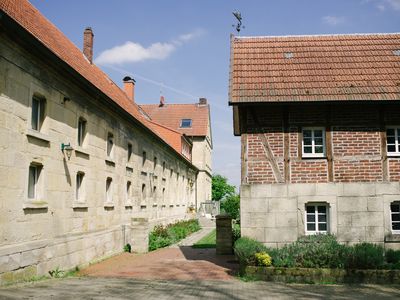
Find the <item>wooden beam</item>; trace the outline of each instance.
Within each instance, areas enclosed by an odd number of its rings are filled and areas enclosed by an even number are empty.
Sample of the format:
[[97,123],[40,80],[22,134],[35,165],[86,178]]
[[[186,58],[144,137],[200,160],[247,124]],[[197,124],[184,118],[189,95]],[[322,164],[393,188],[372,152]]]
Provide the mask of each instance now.
[[328,182],[333,182],[334,180],[333,167],[333,153],[332,146],[331,117],[332,113],[331,112],[331,107],[329,104],[327,109],[326,116],[326,125],[325,123],[326,128],[325,133],[326,153],[327,160],[328,174]]
[[291,182],[290,181],[290,167],[289,162],[290,156],[289,149],[290,151],[289,121],[289,114],[288,107],[284,107],[283,116],[283,125],[284,153],[284,181],[287,183]]
[[385,110],[383,104],[379,109],[379,122],[380,132],[381,148],[381,152],[382,172],[382,180],[385,182],[389,181],[388,167],[387,146],[386,126],[385,125]]
[[241,183],[246,185],[247,181],[247,139],[248,135],[246,134],[242,134],[241,137]]

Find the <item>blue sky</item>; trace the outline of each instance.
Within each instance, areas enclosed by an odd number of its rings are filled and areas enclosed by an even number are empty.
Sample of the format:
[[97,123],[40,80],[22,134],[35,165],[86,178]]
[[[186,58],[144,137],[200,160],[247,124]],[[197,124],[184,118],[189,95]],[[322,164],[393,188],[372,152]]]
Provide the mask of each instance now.
[[230,0],[157,0],[138,1],[120,0],[72,0],[66,1],[32,0],[31,2],[70,39],[80,48],[82,47],[82,35],[85,27],[92,26],[95,35],[94,46],[94,55],[96,63],[117,83],[121,83],[124,76],[130,74],[137,80],[135,95],[137,103],[158,103],[161,91],[168,103],[192,103],[198,101],[198,97],[206,97],[211,105],[214,149],[213,156],[213,172],[227,176],[231,183],[240,186],[240,138],[232,135],[232,111],[228,104],[229,46],[229,35],[235,31],[232,25],[236,23],[231,11],[240,10],[245,27],[240,34],[244,36],[265,35],[332,34],[351,33],[400,32],[400,0],[250,0],[246,1]]

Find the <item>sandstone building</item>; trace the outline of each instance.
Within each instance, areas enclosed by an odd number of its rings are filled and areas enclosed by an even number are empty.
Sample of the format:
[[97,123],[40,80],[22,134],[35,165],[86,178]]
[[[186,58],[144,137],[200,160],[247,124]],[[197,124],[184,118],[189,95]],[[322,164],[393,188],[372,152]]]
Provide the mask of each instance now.
[[211,162],[212,150],[212,143],[211,124],[210,109],[206,98],[200,98],[199,103],[193,104],[167,104],[162,96],[159,104],[147,105],[140,105],[140,107],[153,121],[173,129],[188,137],[192,144],[192,163],[198,168],[199,172],[197,176],[195,202],[196,208],[200,207],[201,203],[211,200],[211,190],[212,166]]
[[124,245],[130,243],[134,249],[146,251],[147,229],[158,223],[167,223],[188,217],[188,211],[195,206],[198,169],[192,162],[193,141],[179,131],[156,122],[142,113],[134,99],[135,80],[125,77],[123,90],[93,63],[93,31],[89,28],[85,29],[83,53],[60,31],[26,0],[1,0],[0,5],[0,218],[0,282],[12,280],[17,276],[29,276],[45,274],[56,267],[66,269],[87,263],[92,260],[122,251]]
[[340,242],[353,243],[365,241],[377,243],[393,248],[400,248],[400,34],[373,34],[271,37],[231,37],[230,104],[233,108],[234,124],[234,133],[241,136],[241,217],[242,235],[253,237],[269,246],[277,246],[294,241],[300,236],[308,234],[327,233],[335,234]]

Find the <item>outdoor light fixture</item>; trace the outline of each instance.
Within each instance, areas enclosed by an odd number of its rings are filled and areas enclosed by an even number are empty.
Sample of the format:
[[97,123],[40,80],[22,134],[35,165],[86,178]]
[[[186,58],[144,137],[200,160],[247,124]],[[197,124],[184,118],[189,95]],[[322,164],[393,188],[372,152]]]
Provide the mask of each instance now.
[[70,160],[70,156],[71,158],[73,148],[71,147],[70,143],[66,144],[62,143],[61,145],[61,149],[64,154],[64,149],[68,158],[68,160]]

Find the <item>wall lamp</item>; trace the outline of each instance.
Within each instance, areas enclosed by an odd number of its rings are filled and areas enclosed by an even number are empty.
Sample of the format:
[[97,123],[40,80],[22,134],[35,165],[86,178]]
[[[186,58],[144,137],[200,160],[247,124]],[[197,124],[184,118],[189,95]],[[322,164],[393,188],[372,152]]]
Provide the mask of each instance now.
[[64,154],[64,150],[68,158],[69,161],[72,154],[73,149],[70,144],[71,143],[66,144],[62,143],[61,145],[61,149]]

